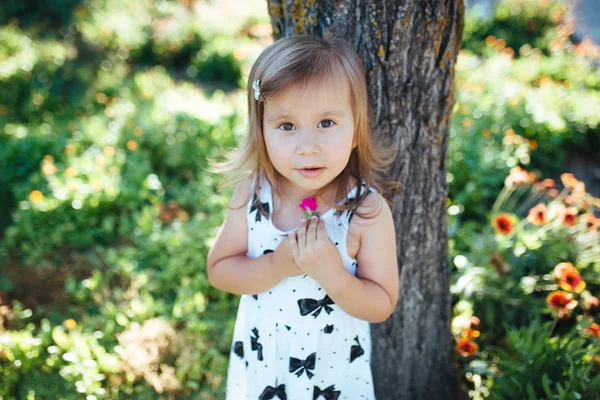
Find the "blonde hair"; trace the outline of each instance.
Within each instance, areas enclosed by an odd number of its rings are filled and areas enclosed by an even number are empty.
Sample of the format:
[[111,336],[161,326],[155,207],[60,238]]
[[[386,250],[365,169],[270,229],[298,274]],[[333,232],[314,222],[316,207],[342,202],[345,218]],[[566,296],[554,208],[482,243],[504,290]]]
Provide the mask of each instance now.
[[[355,210],[369,193],[366,189],[353,201],[347,204],[338,204],[351,189],[351,177],[355,178],[359,187],[363,181],[367,189],[371,187],[381,193],[391,207],[391,202],[386,195],[404,187],[399,182],[384,180],[382,173],[394,159],[397,149],[379,147],[372,139],[365,71],[361,60],[349,42],[339,39],[326,39],[314,36],[303,35],[283,38],[271,44],[260,54],[250,71],[247,87],[249,125],[247,134],[238,146],[229,153],[225,161],[218,163],[210,161],[213,166],[210,171],[221,174],[236,173],[236,177],[228,183],[218,186],[218,190],[238,184],[249,176],[256,178],[261,175],[266,176],[271,183],[274,192],[281,197],[282,191],[277,180],[282,176],[274,168],[268,155],[262,130],[265,104],[269,98],[296,85],[304,85],[315,82],[322,82],[323,78],[344,75],[349,85],[350,98],[354,122],[354,136],[356,145],[344,170],[330,183],[316,192],[314,198],[334,188],[336,204],[328,204],[339,212],[346,210]],[[255,99],[252,83],[260,78],[260,100]],[[259,185],[256,184],[245,204],[254,196],[258,197]],[[256,202],[260,213],[264,215],[269,215],[260,202]]]

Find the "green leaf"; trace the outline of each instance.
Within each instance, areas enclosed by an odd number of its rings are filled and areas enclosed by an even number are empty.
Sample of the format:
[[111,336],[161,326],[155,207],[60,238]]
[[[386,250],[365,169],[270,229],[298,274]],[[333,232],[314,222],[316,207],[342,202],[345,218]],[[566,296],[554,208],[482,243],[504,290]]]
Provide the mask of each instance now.
[[530,381],[527,385],[526,389],[528,396],[528,400],[537,400],[537,397],[534,390],[532,385]]
[[542,386],[545,393],[548,397],[548,398],[552,399],[554,396],[550,387],[551,382],[546,373],[544,373],[542,377]]

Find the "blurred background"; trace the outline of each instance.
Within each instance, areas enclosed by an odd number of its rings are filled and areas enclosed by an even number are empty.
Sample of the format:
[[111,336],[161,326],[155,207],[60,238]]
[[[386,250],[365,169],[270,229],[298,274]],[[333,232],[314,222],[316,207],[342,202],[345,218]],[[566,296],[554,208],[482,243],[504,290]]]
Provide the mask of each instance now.
[[[211,241],[224,218],[232,189],[216,192],[220,177],[207,173],[207,157],[219,158],[246,133],[245,86],[249,69],[260,52],[273,41],[266,1],[150,0],[25,0],[0,5],[0,399],[223,399],[226,370],[238,297],[213,289],[206,278],[206,258]],[[600,393],[599,307],[600,279],[600,47],[600,4],[596,1],[536,0],[468,1],[463,42],[456,68],[456,101],[450,134],[448,206],[456,367],[471,398],[586,398],[587,393]]]

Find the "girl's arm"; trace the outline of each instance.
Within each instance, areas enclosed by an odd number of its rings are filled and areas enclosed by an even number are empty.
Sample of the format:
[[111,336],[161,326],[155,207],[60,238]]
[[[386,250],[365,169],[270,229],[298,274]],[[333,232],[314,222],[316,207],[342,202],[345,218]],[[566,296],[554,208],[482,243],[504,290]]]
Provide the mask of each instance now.
[[[214,287],[227,292],[238,294],[254,294],[262,292],[271,288],[284,278],[282,268],[274,268],[273,257],[274,252],[255,258],[247,257],[248,232],[246,216],[246,206],[241,208],[228,211],[225,221],[218,231],[215,241],[209,252],[207,260],[207,273],[209,281]],[[235,188],[230,204],[232,208],[238,207],[246,202],[250,193],[252,180],[248,178],[242,182]]]
[[357,256],[357,266],[356,277],[341,267],[339,276],[321,283],[325,290],[332,300],[346,312],[354,317],[374,323],[379,323],[388,319],[395,309],[399,295],[399,280],[396,247],[396,235],[392,213],[388,205],[380,194],[374,193],[365,198],[358,210],[367,214],[380,207],[380,213],[371,219],[363,219],[355,214],[351,222],[359,224],[360,247]]

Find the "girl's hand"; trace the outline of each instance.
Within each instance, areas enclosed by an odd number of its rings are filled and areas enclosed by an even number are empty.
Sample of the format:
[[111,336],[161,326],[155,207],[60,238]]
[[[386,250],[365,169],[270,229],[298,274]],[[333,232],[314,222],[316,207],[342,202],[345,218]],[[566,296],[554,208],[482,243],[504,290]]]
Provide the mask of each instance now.
[[291,253],[299,268],[318,282],[323,286],[337,277],[340,272],[344,270],[343,262],[340,254],[337,248],[328,235],[325,227],[325,223],[314,215],[310,223],[301,218],[298,230],[289,234],[291,249]]
[[280,243],[275,250],[273,256],[273,262],[276,267],[281,279],[285,279],[303,274],[305,273],[300,269],[298,267],[295,260],[292,255],[291,251],[291,247],[289,244],[289,240],[285,240]]

